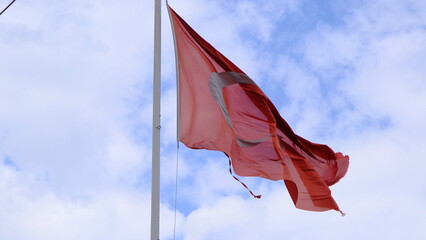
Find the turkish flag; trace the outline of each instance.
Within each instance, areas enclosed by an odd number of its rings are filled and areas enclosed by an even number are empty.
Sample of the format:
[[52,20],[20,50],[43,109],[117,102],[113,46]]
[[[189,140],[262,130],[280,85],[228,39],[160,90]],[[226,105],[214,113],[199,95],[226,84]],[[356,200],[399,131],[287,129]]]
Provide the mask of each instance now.
[[262,91],[245,73],[201,37],[172,9],[168,6],[174,35],[176,51],[178,78],[178,137],[188,148],[215,150],[224,152],[231,160],[234,171],[241,176],[257,176],[272,180],[283,180],[294,203],[297,208],[314,211],[323,211],[332,209],[340,211],[338,206],[332,197],[328,187],[338,181],[346,174],[349,163],[349,157],[335,152],[326,145],[313,143],[295,134],[266,95]]

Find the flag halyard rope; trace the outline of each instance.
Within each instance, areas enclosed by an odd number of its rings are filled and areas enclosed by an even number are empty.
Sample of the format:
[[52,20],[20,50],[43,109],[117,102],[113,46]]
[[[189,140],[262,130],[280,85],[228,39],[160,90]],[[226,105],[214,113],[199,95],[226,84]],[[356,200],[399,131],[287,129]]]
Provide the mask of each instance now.
[[257,198],[259,199],[263,196],[261,195],[256,195],[248,188],[246,184],[241,181],[233,174],[232,169],[231,158],[227,158],[229,159],[229,171],[231,175],[234,179],[242,184],[249,192],[254,198]]
[[177,213],[178,192],[178,181],[179,163],[179,141],[177,141],[176,156],[176,165],[175,184],[175,190],[174,209],[174,216],[173,235],[173,240],[175,240],[176,239]]

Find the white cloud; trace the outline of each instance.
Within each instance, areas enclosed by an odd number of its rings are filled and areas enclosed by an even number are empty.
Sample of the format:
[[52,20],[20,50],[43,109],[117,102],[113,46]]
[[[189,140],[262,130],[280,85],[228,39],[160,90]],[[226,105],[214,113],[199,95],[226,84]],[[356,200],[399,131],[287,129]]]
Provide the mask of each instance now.
[[[50,191],[39,192],[32,189],[34,185],[40,185],[34,182],[28,184],[21,182],[24,172],[14,173],[9,172],[7,176],[2,175],[2,182],[7,183],[1,186],[0,210],[2,211],[0,233],[3,239],[106,239],[120,239],[125,238],[134,239],[138,236],[147,235],[149,226],[149,200],[141,194],[119,191],[113,191],[96,195],[89,198],[75,199],[61,197]],[[2,168],[2,173],[9,170]]]
[[[146,135],[150,137],[150,131],[143,127],[150,122],[139,117],[146,101],[151,98],[148,93],[151,85],[148,78],[152,71],[150,65],[152,38],[147,38],[151,33],[152,12],[147,8],[154,4],[136,1],[125,4],[115,4],[102,1],[87,3],[80,1],[44,2],[36,1],[18,2],[2,18],[0,34],[1,69],[0,78],[0,160],[1,196],[0,239],[123,239],[129,239],[149,235],[149,195],[145,191],[150,187],[141,174],[145,174],[150,164]],[[164,211],[168,219],[170,214],[165,206]],[[8,157],[9,165],[2,162]],[[170,231],[165,229],[164,233],[169,235]],[[15,171],[10,165],[16,166]]]

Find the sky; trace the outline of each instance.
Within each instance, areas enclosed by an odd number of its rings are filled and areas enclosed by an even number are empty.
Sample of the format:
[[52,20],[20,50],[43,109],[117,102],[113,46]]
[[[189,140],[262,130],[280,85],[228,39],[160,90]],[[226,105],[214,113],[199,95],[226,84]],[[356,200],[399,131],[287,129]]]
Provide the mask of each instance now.
[[[337,211],[317,212],[304,211],[295,208],[282,181],[270,181],[258,178],[241,178],[260,199],[255,199],[228,173],[228,160],[222,153],[189,149],[176,143],[176,80],[174,48],[169,18],[163,0],[162,17],[162,37],[161,220],[161,239],[207,240],[243,239],[247,240],[268,239],[389,239],[424,239],[426,222],[426,86],[426,2],[422,0],[380,0],[374,1],[314,0],[169,0],[170,5],[202,36],[250,76],[269,97],[296,133],[314,142],[323,143],[350,156],[348,175],[331,188],[333,196],[347,216],[341,217]],[[149,239],[150,221],[153,30],[154,0],[112,0],[18,0],[0,18],[0,240],[82,240]],[[176,180],[178,180],[176,223],[174,228]],[[0,8],[6,7],[8,1],[0,0]]]

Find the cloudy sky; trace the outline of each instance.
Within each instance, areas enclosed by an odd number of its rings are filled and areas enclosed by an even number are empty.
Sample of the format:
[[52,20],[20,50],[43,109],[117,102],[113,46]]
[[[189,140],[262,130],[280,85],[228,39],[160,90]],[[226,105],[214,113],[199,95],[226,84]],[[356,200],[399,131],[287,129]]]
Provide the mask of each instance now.
[[[161,239],[173,239],[176,172],[176,160],[179,159],[176,239],[195,240],[218,239],[354,239],[423,239],[426,232],[426,63],[426,2],[422,0],[379,0],[375,1],[313,0],[170,0],[171,6],[198,32],[257,82],[297,133],[314,142],[325,143],[351,157],[349,172],[339,183],[332,187],[333,195],[346,217],[334,211],[319,213],[299,210],[294,207],[282,181],[274,182],[256,178],[241,178],[257,194],[263,194],[262,199],[255,199],[228,174],[228,159],[221,153],[187,149],[181,144],[178,153],[176,149],[176,108],[174,51],[169,19],[163,2],[162,116]],[[0,240],[82,240],[149,239],[150,207],[153,29],[154,0],[91,0],[18,0],[0,18]],[[0,0],[1,10],[9,1]]]

